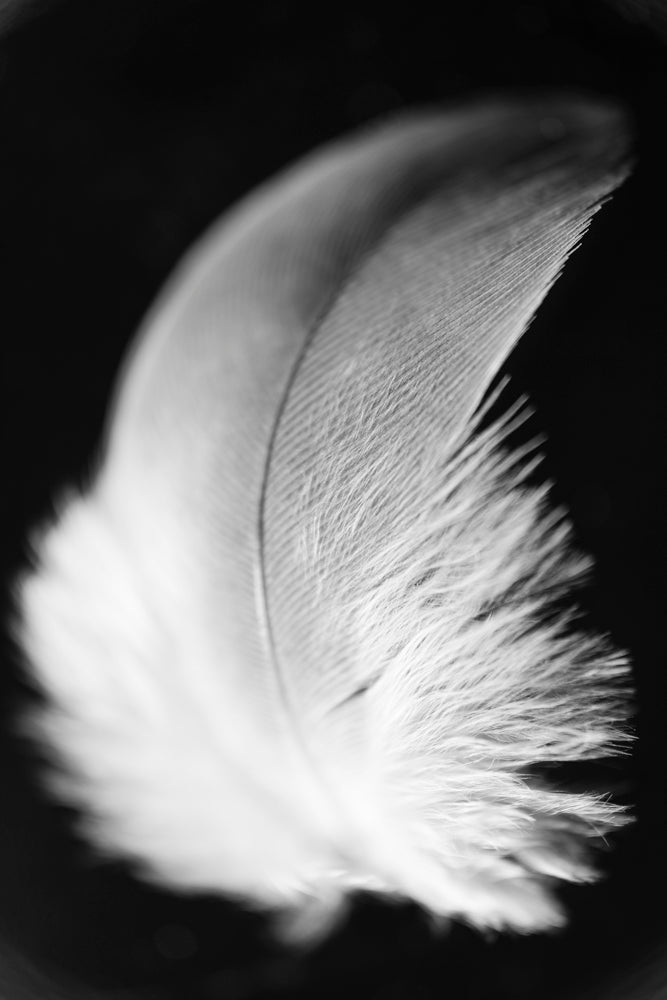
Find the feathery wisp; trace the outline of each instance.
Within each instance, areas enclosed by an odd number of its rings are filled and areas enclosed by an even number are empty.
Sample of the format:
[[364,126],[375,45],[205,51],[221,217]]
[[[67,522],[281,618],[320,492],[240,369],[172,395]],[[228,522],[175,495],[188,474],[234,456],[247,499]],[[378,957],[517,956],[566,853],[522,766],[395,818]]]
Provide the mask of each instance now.
[[21,582],[18,633],[33,675],[47,698],[32,727],[60,763],[51,784],[83,809],[87,834],[103,851],[131,857],[145,876],[185,890],[214,890],[272,908],[297,909],[314,898],[332,914],[350,889],[364,887],[415,899],[435,914],[459,916],[480,927],[538,930],[563,921],[552,885],[594,877],[587,846],[624,819],[624,812],[597,792],[565,793],[529,777],[536,764],[596,758],[617,751],[624,741],[622,693],[628,664],[604,639],[584,632],[562,605],[589,565],[572,547],[566,520],[530,480],[533,453],[510,453],[503,442],[522,412],[482,425],[482,397],[602,202],[627,173],[625,122],[612,108],[575,97],[481,101],[455,110],[407,116],[326,148],[243,202],[188,256],[149,317],[121,376],[97,473],[88,488],[69,497],[35,543],[35,566]]

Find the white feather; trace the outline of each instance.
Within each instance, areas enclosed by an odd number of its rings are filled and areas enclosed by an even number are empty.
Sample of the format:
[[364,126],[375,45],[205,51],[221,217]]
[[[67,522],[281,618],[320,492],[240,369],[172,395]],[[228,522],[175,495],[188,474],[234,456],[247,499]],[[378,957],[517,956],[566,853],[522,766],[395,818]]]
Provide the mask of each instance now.
[[[414,899],[437,915],[458,915],[479,927],[537,930],[563,921],[552,882],[593,878],[587,845],[624,820],[624,812],[595,792],[566,794],[529,777],[536,764],[600,757],[624,743],[620,695],[628,664],[603,639],[583,633],[561,605],[590,564],[571,548],[568,523],[547,504],[548,489],[530,484],[533,457],[508,454],[503,441],[521,415],[516,412],[482,430],[475,409],[497,367],[519,337],[599,203],[621,178],[617,117],[582,102],[558,104],[567,138],[555,148],[536,137],[536,124],[552,109],[519,102],[406,121],[327,152],[258,197],[216,232],[178,278],[144,334],[123,378],[99,474],[88,490],[70,497],[36,543],[37,565],[20,584],[20,640],[47,701],[33,728],[59,761],[58,792],[83,808],[88,835],[103,851],[132,857],[146,876],[183,889],[217,890],[263,906],[298,909],[314,898],[331,914],[350,889],[365,887]],[[440,384],[418,373],[431,343],[430,369],[442,365]],[[372,324],[399,347],[375,350]],[[355,297],[372,303],[369,321],[350,309]],[[434,266],[453,282],[442,302]],[[331,334],[340,320],[349,349]]]

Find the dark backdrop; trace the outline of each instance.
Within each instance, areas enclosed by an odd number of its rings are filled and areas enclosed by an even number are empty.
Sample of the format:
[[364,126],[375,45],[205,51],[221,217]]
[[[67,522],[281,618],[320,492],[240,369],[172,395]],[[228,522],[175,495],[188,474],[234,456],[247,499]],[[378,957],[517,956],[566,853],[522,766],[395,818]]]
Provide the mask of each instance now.
[[[272,946],[260,922],[220,900],[180,898],[141,886],[122,866],[95,865],[71,832],[71,816],[40,795],[30,754],[12,734],[11,719],[27,693],[7,634],[3,640],[0,844],[0,985],[9,998],[57,996],[34,977],[85,984],[84,997],[102,988],[142,996],[214,1000],[358,996],[383,1000],[605,996],[654,947],[663,949],[665,715],[665,534],[660,485],[665,473],[667,155],[663,140],[667,91],[667,18],[649,4],[593,2],[391,3],[203,2],[196,0],[46,0],[32,8],[0,3],[0,322],[3,479],[0,486],[3,592],[24,558],[26,530],[45,513],[54,488],[80,475],[92,455],[118,360],[146,309],[180,254],[217,214],[251,187],[313,146],[382,112],[491,88],[573,84],[624,99],[637,121],[639,165],[634,178],[602,213],[507,367],[535,403],[537,428],[548,432],[546,471],[555,479],[555,499],[569,504],[579,539],[597,558],[598,572],[585,600],[592,620],[630,650],[637,671],[639,748],[615,776],[620,794],[637,803],[638,822],[604,861],[609,877],[599,886],[565,891],[573,916],[570,928],[559,936],[484,940],[464,927],[437,937],[415,908],[360,899],[347,924],[325,945],[304,956]],[[667,997],[667,970],[653,995]]]

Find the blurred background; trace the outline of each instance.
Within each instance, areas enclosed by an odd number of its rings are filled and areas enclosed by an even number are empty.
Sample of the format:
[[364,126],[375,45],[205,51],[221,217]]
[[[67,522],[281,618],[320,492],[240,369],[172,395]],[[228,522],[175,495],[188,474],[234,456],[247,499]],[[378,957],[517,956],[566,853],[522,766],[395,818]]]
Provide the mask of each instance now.
[[462,926],[437,935],[416,908],[363,897],[331,940],[303,954],[276,946],[262,921],[221,900],[171,895],[146,887],[122,865],[100,865],[75,837],[72,814],[41,794],[36,756],[14,733],[16,713],[31,695],[5,626],[0,681],[0,997],[237,1000],[347,996],[381,1000],[667,997],[665,656],[667,568],[664,509],[667,348],[667,14],[661,2],[592,0],[402,3],[187,0],[0,0],[0,393],[3,472],[0,486],[3,622],[8,620],[11,581],[24,562],[28,529],[48,513],[52,492],[83,475],[91,460],[119,359],[151,301],[181,254],[216,216],[250,188],[313,147],[380,114],[490,90],[580,87],[622,100],[636,122],[639,163],[633,178],[604,210],[508,364],[517,391],[527,391],[537,412],[530,429],[547,433],[545,472],[555,481],[554,499],[569,506],[579,540],[597,559],[597,573],[584,598],[589,620],[630,651],[636,671],[638,745],[630,758],[604,774],[624,801],[635,802],[638,821],[602,859],[607,878],[598,886],[565,890],[572,924],[558,936],[483,938]]

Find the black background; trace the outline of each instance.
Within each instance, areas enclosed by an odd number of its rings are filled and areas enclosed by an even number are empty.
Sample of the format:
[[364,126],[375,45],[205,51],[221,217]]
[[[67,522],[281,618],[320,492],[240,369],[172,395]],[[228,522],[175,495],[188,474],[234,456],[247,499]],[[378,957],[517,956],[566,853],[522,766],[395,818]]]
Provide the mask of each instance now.
[[[314,146],[380,113],[491,89],[578,86],[623,99],[636,122],[639,160],[634,177],[600,215],[507,367],[536,407],[535,427],[548,433],[546,472],[555,479],[555,499],[569,505],[579,540],[596,556],[598,570],[586,601],[591,620],[632,652],[638,692],[638,748],[615,776],[621,795],[636,803],[637,822],[604,861],[609,877],[598,886],[566,890],[572,923],[561,935],[486,941],[462,926],[437,936],[415,908],[362,898],[346,923],[327,943],[304,955],[273,945],[260,921],[219,900],[180,898],[142,886],[123,867],[96,865],[71,833],[71,816],[40,795],[31,754],[12,734],[12,719],[27,694],[8,635],[3,639],[0,848],[0,997],[55,997],[62,981],[67,997],[96,995],[222,1000],[351,995],[377,1000],[609,996],[655,947],[667,956],[665,893],[665,527],[664,522],[667,239],[667,16],[648,4],[592,2],[345,3],[251,2],[237,5],[193,0],[52,0],[12,23],[0,20],[0,345],[2,350],[2,582],[6,609],[11,578],[24,559],[26,531],[46,512],[53,490],[80,475],[91,458],[118,360],[147,307],[178,257],[211,220],[245,191]],[[667,996],[667,957],[653,989],[640,985],[637,996]]]

